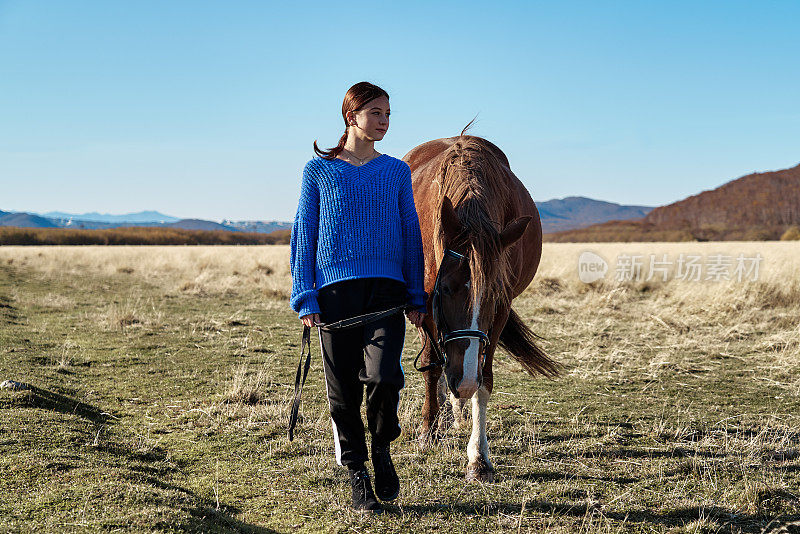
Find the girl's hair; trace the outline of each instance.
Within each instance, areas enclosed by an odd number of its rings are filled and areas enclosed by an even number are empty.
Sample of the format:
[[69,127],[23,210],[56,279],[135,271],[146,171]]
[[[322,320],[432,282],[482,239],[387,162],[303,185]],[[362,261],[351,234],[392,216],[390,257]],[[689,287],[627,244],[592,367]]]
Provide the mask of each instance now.
[[359,82],[349,88],[344,98],[342,106],[342,114],[345,125],[345,131],[339,141],[337,146],[324,151],[319,148],[315,139],[313,147],[316,154],[326,159],[335,159],[338,154],[342,151],[347,139],[348,131],[347,119],[346,115],[348,111],[358,111],[371,101],[382,96],[389,98],[388,93],[381,88],[368,82]]

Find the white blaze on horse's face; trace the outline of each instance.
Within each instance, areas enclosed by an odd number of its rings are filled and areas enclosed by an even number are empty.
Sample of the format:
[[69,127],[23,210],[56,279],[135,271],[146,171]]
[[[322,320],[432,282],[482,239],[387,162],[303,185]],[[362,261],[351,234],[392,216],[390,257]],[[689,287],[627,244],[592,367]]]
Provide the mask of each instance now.
[[434,306],[434,311],[438,310],[437,325],[441,337],[447,365],[445,372],[448,386],[453,395],[459,398],[470,398],[482,385],[483,350],[485,350],[486,329],[481,327],[481,322],[490,321],[491,317],[481,317],[481,309],[488,309],[486,303],[480,304],[485,288],[478,288],[478,295],[474,301],[474,305],[470,306],[471,284],[469,264],[464,257],[457,253],[447,255],[440,265],[435,287],[436,302]]
[[[483,344],[479,338],[469,338],[469,344],[464,353],[463,360],[463,364],[462,377],[457,387],[459,398],[465,399],[471,397],[477,391],[481,384],[481,379],[482,371],[480,367],[481,362],[480,353]],[[471,324],[469,328],[473,330],[479,330],[478,319],[480,312],[480,299],[478,299],[473,310]]]

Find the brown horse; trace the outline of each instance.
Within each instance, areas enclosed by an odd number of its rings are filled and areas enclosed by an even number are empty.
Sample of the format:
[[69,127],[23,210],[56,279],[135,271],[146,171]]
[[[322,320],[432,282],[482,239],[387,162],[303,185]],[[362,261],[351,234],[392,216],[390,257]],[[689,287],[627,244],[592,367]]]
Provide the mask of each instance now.
[[[440,407],[445,401],[445,379],[450,391],[455,427],[465,425],[465,400],[472,398],[472,432],[468,447],[467,480],[494,480],[494,469],[490,461],[486,433],[486,408],[493,386],[492,361],[498,343],[533,376],[539,373],[549,377],[557,375],[557,365],[534,342],[535,336],[511,307],[511,301],[529,285],[539,265],[542,247],[542,232],[538,211],[528,191],[510,169],[508,159],[498,147],[483,138],[465,135],[468,125],[459,136],[430,141],[416,147],[403,157],[411,169],[415,203],[419,215],[425,259],[425,289],[431,296],[438,273],[440,278],[440,316],[444,317],[449,330],[462,329],[479,330],[488,334],[488,344],[475,336],[457,339],[445,344],[446,368],[436,367],[424,373],[426,385],[421,438],[425,442],[436,435]],[[429,297],[426,322],[430,332],[438,336],[432,313],[432,301]],[[424,365],[430,363],[434,354],[429,343],[421,358]],[[458,254],[448,254],[447,268],[438,272],[448,249]]]

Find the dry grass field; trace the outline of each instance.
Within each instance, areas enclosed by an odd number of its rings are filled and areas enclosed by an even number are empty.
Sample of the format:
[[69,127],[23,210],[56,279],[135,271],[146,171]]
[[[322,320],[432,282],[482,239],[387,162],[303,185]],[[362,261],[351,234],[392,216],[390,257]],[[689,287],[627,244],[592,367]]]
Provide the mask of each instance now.
[[[489,403],[488,434],[499,481],[491,484],[465,483],[467,430],[450,429],[428,450],[415,442],[422,400],[422,379],[410,365],[421,344],[409,325],[403,361],[407,377],[400,408],[404,433],[393,448],[403,487],[400,497],[381,518],[364,517],[350,510],[346,472],[336,466],[317,341],[295,442],[286,439],[286,422],[299,349],[300,323],[289,307],[288,246],[220,247],[0,247],[0,379],[29,383],[31,389],[0,388],[0,532],[168,531],[173,532],[407,531],[486,532],[799,532],[800,523],[800,242],[706,242],[682,243],[545,244],[540,272],[514,305],[564,370],[555,381],[524,375],[506,354],[495,358],[495,391]],[[762,258],[757,276],[704,278],[738,255]],[[578,278],[578,257],[589,250],[608,262],[606,278],[588,284]],[[617,280],[618,268],[633,256],[642,256],[642,279]],[[701,265],[700,280],[682,279],[677,262],[682,255]],[[647,281],[651,253],[665,267]]]

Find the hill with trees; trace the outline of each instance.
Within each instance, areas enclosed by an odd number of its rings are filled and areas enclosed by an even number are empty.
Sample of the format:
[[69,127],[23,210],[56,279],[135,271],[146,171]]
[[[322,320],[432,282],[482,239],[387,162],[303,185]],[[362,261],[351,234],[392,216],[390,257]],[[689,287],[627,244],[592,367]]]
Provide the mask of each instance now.
[[765,240],[792,239],[795,234],[794,228],[800,225],[800,165],[788,169],[751,174],[732,180],[713,190],[708,190],[671,204],[655,208],[641,219],[622,221],[611,221],[576,230],[553,233],[545,236],[545,241],[559,242],[608,241]]

